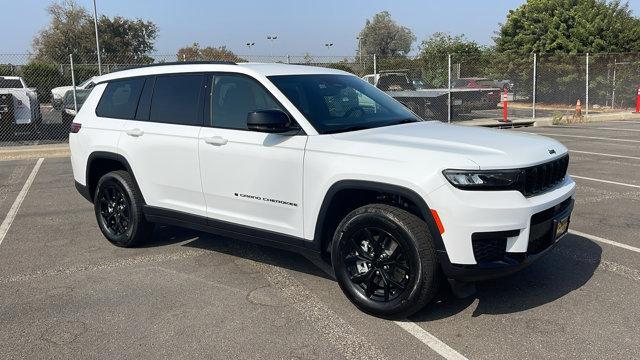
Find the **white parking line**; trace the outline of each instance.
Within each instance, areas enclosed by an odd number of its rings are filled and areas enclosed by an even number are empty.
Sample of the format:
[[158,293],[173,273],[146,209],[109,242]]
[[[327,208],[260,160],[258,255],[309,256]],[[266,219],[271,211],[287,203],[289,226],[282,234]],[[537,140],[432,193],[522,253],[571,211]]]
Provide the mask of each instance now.
[[640,124],[640,121],[626,120],[612,120],[607,122],[616,123],[621,123],[636,124]]
[[604,130],[623,131],[640,132],[640,129],[621,128],[601,127],[590,127],[570,126],[559,126],[557,125],[553,127],[555,128],[574,129],[585,130],[589,130],[593,129],[598,130]]
[[407,320],[403,321],[394,321],[396,324],[419,340],[444,358],[450,360],[466,360],[468,359],[458,352],[444,343],[421,327],[415,323]]
[[11,207],[5,218],[0,226],[0,243],[1,245],[15,217],[35,178],[40,167],[44,160],[44,158],[39,158],[29,176],[25,182],[22,188]]
[[640,253],[640,248],[617,242],[603,238],[597,236],[584,233],[575,230],[569,229],[569,233],[589,239],[595,241],[611,245],[618,247],[638,253]]
[[629,156],[623,155],[610,154],[594,152],[583,151],[573,150],[568,150],[571,152],[585,154],[595,155],[612,157],[629,159],[640,160],[640,157]]
[[[415,323],[406,319],[401,321],[395,321],[393,322],[413,336],[431,349],[446,359],[451,360],[466,360],[466,358],[455,350]],[[333,278],[336,278],[330,265],[313,257],[305,257],[305,258]]]
[[599,182],[616,185],[629,187],[636,188],[640,188],[640,185],[629,184],[625,183],[618,182],[606,180],[579,176],[571,174],[570,176],[573,178],[581,179],[586,180]]
[[597,137],[590,136],[574,135],[565,134],[549,133],[542,132],[536,133],[528,132],[529,134],[533,134],[547,136],[572,137],[570,138],[581,138],[588,139],[601,140],[616,141],[625,142],[640,143],[640,140],[624,139],[615,138]]

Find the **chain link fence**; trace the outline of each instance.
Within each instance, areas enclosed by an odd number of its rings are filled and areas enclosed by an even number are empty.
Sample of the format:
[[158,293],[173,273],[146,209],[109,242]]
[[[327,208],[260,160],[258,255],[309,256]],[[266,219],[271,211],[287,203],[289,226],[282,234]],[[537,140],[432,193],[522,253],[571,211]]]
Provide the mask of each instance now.
[[[341,56],[239,55],[232,58],[216,59],[181,59],[174,55],[153,54],[138,60],[121,56],[107,57],[108,61],[102,63],[102,73],[153,63],[174,62],[188,60],[230,60],[238,62],[262,62],[309,65],[333,68],[351,72],[379,88],[403,103],[424,118],[457,123],[464,122],[485,125],[498,125],[503,121],[530,122],[540,118],[551,118],[555,122],[579,121],[584,116],[607,112],[628,112],[635,108],[637,92],[640,85],[640,54],[597,54],[591,55],[543,54],[517,55],[493,53],[477,54],[439,54],[416,57]],[[99,74],[98,65],[82,63],[71,65],[71,61],[62,63],[36,61],[26,54],[0,54],[0,147],[16,145],[67,142],[70,122],[90,90],[91,79]],[[76,86],[75,99],[73,93],[74,79]]]

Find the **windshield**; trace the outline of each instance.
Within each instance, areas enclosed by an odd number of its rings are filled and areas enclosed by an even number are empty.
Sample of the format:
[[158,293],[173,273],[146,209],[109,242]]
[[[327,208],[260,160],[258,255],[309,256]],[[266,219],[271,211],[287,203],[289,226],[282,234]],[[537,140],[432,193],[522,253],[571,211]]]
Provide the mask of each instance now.
[[93,77],[90,78],[82,82],[81,84],[77,85],[77,87],[84,87],[90,83],[93,79]]
[[0,88],[6,89],[17,88],[21,88],[23,87],[21,81],[18,79],[12,79],[0,78]]
[[319,133],[324,134],[365,129],[411,122],[422,121],[418,117],[401,104],[370,84],[354,76],[348,75],[335,75],[322,74],[318,75],[297,75],[275,76],[268,77],[310,122]]

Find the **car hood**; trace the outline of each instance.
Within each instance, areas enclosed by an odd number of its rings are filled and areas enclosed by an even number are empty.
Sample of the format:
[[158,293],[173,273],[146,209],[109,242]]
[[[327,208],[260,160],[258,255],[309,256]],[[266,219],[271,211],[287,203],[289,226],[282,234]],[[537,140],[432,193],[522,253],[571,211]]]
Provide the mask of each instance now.
[[51,93],[58,96],[59,97],[63,97],[66,92],[73,89],[73,87],[71,86],[62,86],[60,87],[52,88]]
[[343,147],[346,151],[357,152],[367,156],[373,155],[403,161],[411,160],[439,162],[445,168],[461,164],[463,159],[469,160],[474,163],[481,169],[499,169],[524,167],[539,164],[564,155],[568,150],[556,140],[537,135],[511,131],[471,126],[460,126],[431,121],[426,121],[336,134],[332,135],[336,139],[356,146]]

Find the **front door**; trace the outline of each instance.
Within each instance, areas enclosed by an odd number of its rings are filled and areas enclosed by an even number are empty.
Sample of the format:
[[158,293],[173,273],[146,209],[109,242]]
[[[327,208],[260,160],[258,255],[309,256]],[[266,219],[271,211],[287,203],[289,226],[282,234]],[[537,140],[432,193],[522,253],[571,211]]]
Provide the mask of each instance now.
[[225,221],[302,238],[303,205],[302,201],[303,163],[306,135],[286,135],[257,132],[248,130],[246,124],[247,114],[252,111],[274,109],[285,110],[258,81],[248,76],[237,74],[215,74],[208,80],[207,93],[209,97],[206,111],[211,123],[204,127],[200,133],[199,148],[202,183],[208,216],[212,219]]

